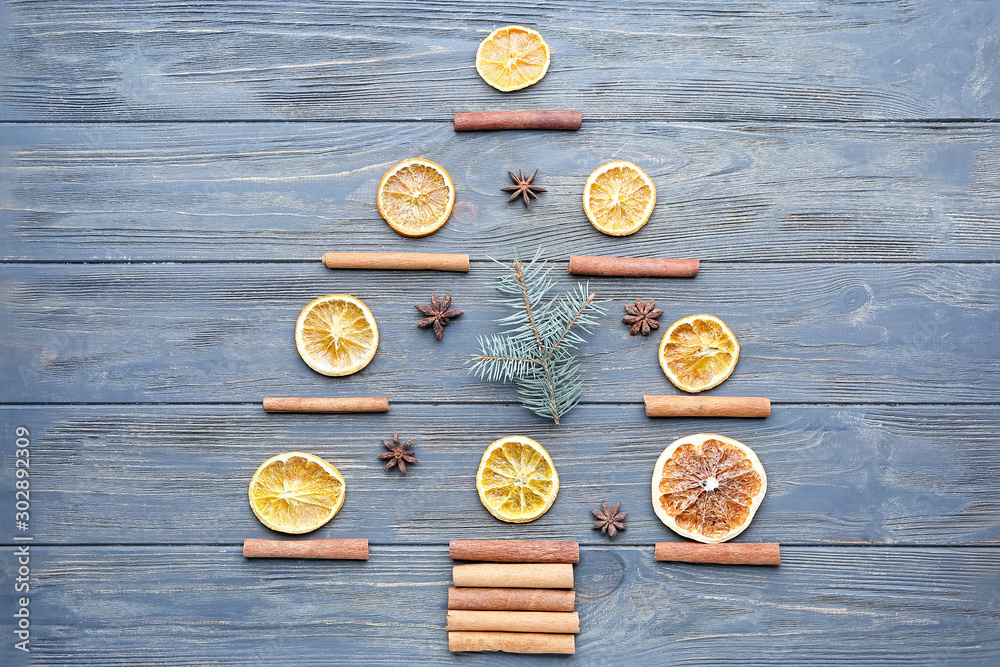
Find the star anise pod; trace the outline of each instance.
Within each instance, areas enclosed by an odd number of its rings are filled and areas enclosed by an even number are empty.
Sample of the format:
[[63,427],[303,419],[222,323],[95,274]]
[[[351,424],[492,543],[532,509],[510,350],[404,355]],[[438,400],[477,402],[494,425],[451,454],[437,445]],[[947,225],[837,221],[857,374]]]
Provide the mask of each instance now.
[[528,210],[531,210],[530,198],[537,198],[537,193],[548,191],[544,188],[533,184],[532,183],[538,171],[537,167],[526,179],[523,173],[523,170],[519,170],[519,176],[515,175],[511,170],[507,172],[515,185],[501,188],[501,192],[513,192],[507,201],[509,202],[513,201],[519,197],[523,197],[524,203]]
[[661,309],[654,309],[655,304],[655,300],[651,299],[648,304],[644,304],[641,298],[636,298],[634,306],[630,304],[626,305],[625,308],[628,314],[622,318],[622,322],[630,325],[630,334],[635,335],[641,332],[643,336],[648,336],[651,330],[658,329],[659,325],[657,318],[665,312]]
[[431,302],[431,306],[421,305],[415,305],[416,309],[426,316],[426,317],[417,324],[417,328],[426,328],[432,326],[435,336],[438,341],[442,341],[445,326],[449,323],[450,319],[462,315],[463,311],[451,308],[451,293],[446,294],[443,299],[439,299],[435,293],[432,293]]
[[401,443],[396,431],[394,431],[391,443],[381,439],[382,444],[389,450],[379,455],[378,459],[388,461],[384,469],[386,471],[397,465],[404,476],[407,474],[406,463],[418,463],[410,449],[416,438]]
[[621,503],[616,503],[613,507],[609,507],[606,501],[603,501],[601,510],[592,510],[593,514],[598,520],[593,523],[593,530],[601,529],[602,533],[606,532],[611,539],[615,538],[619,530],[624,530],[627,528],[625,522],[628,513],[619,512]]

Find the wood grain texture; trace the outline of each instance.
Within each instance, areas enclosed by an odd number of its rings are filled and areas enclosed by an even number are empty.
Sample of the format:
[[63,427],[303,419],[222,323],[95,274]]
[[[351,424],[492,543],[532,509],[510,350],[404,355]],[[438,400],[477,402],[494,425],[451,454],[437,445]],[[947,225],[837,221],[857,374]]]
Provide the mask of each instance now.
[[[0,70],[8,74],[0,99],[0,117],[10,120],[279,119],[434,118],[448,121],[456,110],[569,108],[582,110],[588,119],[685,118],[871,119],[996,117],[1000,111],[996,70],[998,10],[994,2],[971,0],[861,3],[737,2],[702,0],[656,5],[605,0],[587,3],[586,12],[575,2],[511,2],[498,9],[475,2],[312,2],[254,3],[236,8],[224,3],[192,6],[159,0],[145,3],[141,12],[125,1],[5,0],[6,25]],[[543,33],[553,52],[551,67],[543,81],[513,96],[494,91],[477,76],[473,63],[477,46],[488,33],[516,18]]]
[[[995,167],[1000,157],[1000,126],[993,124],[734,124],[598,123],[577,133],[454,133],[448,125],[428,123],[159,123],[151,124],[0,125],[0,259],[24,261],[316,260],[326,251],[471,253],[474,259],[501,258],[542,245],[570,254],[651,257],[695,257],[709,262],[760,261],[877,261],[1000,260],[1000,177]],[[457,203],[450,220],[436,234],[420,239],[405,238],[392,231],[375,210],[375,192],[383,172],[399,160],[420,155],[442,164],[456,181]],[[649,222],[635,235],[614,239],[595,230],[582,211],[581,194],[590,171],[612,159],[628,159],[644,167],[658,187],[658,203]],[[537,183],[548,189],[528,211],[499,190],[510,183],[506,170],[537,168]]]
[[[59,402],[259,402],[265,396],[387,396],[391,402],[505,402],[517,400],[514,387],[481,382],[468,373],[466,361],[476,353],[478,336],[498,331],[494,320],[511,312],[489,302],[498,294],[488,283],[500,273],[495,263],[479,262],[469,274],[407,274],[407,280],[377,272],[332,272],[317,262],[307,264],[3,265],[0,273],[6,292],[0,340],[0,401],[10,403]],[[658,337],[632,337],[620,318],[636,297],[655,298],[665,324],[695,313],[711,313],[726,322],[742,344],[741,360],[731,378],[708,395],[765,396],[776,402],[917,402],[996,403],[1000,397],[1000,266],[993,264],[944,265],[750,264],[708,266],[696,280],[595,279],[589,284],[610,309],[580,354],[584,377],[583,401],[641,402],[643,395],[676,392],[656,363]],[[380,345],[373,361],[363,371],[344,378],[329,378],[311,371],[296,353],[293,335],[296,316],[311,299],[330,293],[351,293],[371,307],[380,328]],[[412,304],[427,303],[431,293],[453,293],[453,306],[466,312],[449,325],[443,343],[416,326],[421,316]],[[559,289],[575,287],[580,280],[556,271]]]
[[[369,562],[243,559],[238,547],[32,547],[38,587],[33,588],[32,626],[40,640],[33,646],[32,660],[48,665],[133,664],[139,654],[144,665],[219,664],[227,665],[274,664],[329,665],[333,655],[337,664],[394,665],[418,661],[422,664],[468,664],[468,656],[449,656],[444,625],[451,562],[444,544],[435,547],[393,548],[374,546]],[[661,664],[667,654],[671,664],[699,665],[730,662],[735,642],[759,665],[818,664],[884,665],[890,655],[894,664],[990,665],[1000,648],[1000,632],[994,620],[1000,611],[1000,552],[999,548],[909,549],[840,547],[786,548],[781,568],[743,568],[734,576],[729,566],[654,563],[651,548],[603,548],[584,548],[578,567],[577,602],[581,628],[575,661],[581,664]],[[504,657],[503,664],[566,665],[566,661]],[[11,642],[0,644],[0,661],[14,665]],[[0,552],[5,568],[13,559],[11,548]]]
[[[386,415],[268,415],[255,406],[41,406],[0,408],[2,434],[24,425],[32,433],[32,534],[44,544],[242,544],[245,538],[285,538],[266,529],[252,514],[246,496],[250,478],[261,462],[281,451],[307,451],[335,464],[348,484],[344,506],[333,521],[302,539],[367,538],[374,544],[422,544],[459,539],[567,540],[619,548],[681,540],[653,514],[649,493],[653,464],[662,450],[678,437],[708,430],[704,419],[651,420],[643,417],[641,405],[582,405],[558,428],[515,405],[397,405]],[[798,544],[1000,545],[1000,482],[986,471],[1000,469],[1000,419],[995,406],[783,406],[766,420],[728,419],[714,428],[754,448],[768,474],[768,492],[750,527],[735,542]],[[520,433],[541,442],[552,456],[562,481],[559,496],[546,515],[528,524],[506,524],[493,518],[478,501],[474,479],[483,450],[497,438]],[[415,438],[416,463],[407,477],[385,473],[376,457],[394,429],[404,438]],[[621,503],[629,527],[612,542],[593,527],[592,511],[604,501]],[[0,477],[0,516],[14,516],[13,475]],[[0,440],[0,456],[13,460],[14,438]]]

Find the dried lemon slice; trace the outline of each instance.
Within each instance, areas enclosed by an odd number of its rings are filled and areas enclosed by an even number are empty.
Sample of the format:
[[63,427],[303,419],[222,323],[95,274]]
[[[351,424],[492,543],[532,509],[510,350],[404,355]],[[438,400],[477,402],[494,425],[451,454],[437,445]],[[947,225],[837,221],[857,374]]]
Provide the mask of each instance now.
[[377,207],[380,214],[396,232],[409,237],[421,237],[431,234],[445,224],[453,210],[455,199],[455,187],[450,175],[443,167],[429,160],[415,158],[405,160],[392,167],[381,179],[377,193]]
[[298,452],[288,452],[269,458],[255,472],[249,486],[249,500],[253,512],[264,525],[273,530],[293,534],[310,532],[322,526],[335,516],[343,505],[346,485],[342,476],[333,465],[314,455]]
[[349,295],[334,294],[315,299],[304,308],[297,319],[295,334],[296,347],[303,360],[314,370],[327,376],[341,376],[354,373],[365,367],[375,355],[379,340],[378,330],[373,314],[363,302]]
[[695,393],[717,386],[731,375],[739,358],[740,347],[733,332],[719,319],[710,315],[693,315],[677,321],[665,331],[659,349],[659,360],[662,370],[673,384],[684,391]]
[[656,187],[646,172],[632,162],[618,161],[606,164],[595,170],[586,181],[583,196],[583,203],[586,214],[596,229],[613,236],[626,236],[634,233],[647,223],[656,202]]
[[749,525],[765,494],[767,486],[766,474],[756,454],[741,442],[717,434],[696,434],[677,440],[665,449],[655,464],[652,480],[652,499],[654,511],[663,523],[682,536],[706,543],[724,542],[738,535]]
[[476,55],[476,68],[481,77],[491,86],[505,92],[521,89],[536,83],[543,78],[550,64],[550,50],[548,45],[537,31],[519,25],[510,25],[495,30],[481,42]]
[[476,484],[481,501],[488,511],[500,520],[513,523],[523,523],[533,521],[548,511],[555,499],[559,489],[559,478],[552,460],[547,452],[538,442],[523,436],[508,436],[492,443],[484,453],[477,473]]

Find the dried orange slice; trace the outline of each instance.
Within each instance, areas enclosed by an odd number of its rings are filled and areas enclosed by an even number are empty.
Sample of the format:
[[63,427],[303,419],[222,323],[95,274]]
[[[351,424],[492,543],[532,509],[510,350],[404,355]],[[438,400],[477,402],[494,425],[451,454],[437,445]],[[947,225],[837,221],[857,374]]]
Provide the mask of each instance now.
[[724,542],[741,533],[750,523],[766,492],[767,482],[765,471],[753,450],[736,440],[716,434],[695,434],[675,441],[662,452],[655,465],[652,480],[652,500],[655,513],[669,527],[682,536],[706,543]]
[[296,348],[303,359],[313,370],[328,376],[341,376],[354,373],[365,367],[375,355],[379,339],[378,329],[373,314],[363,302],[349,295],[333,294],[315,299],[304,308],[297,319],[295,333]]
[[710,315],[693,315],[678,320],[665,331],[659,349],[659,362],[668,379],[681,390],[693,393],[704,391],[720,384],[732,374],[739,357],[740,347],[733,332],[719,319]]
[[249,486],[249,500],[253,512],[264,525],[273,530],[286,533],[299,534],[312,531],[322,526],[335,516],[343,505],[345,494],[345,480],[333,465],[314,455],[298,452],[288,452],[269,458],[255,472]]
[[508,436],[493,442],[484,453],[477,473],[476,484],[481,502],[492,515],[501,520],[513,523],[523,523],[532,521],[543,515],[552,506],[559,489],[559,478],[552,460],[547,452],[538,442],[523,436]]
[[626,236],[634,233],[647,223],[656,202],[656,187],[646,172],[632,162],[618,161],[605,164],[594,171],[586,181],[583,196],[584,209],[590,221],[598,230],[613,236]]
[[377,207],[380,214],[396,232],[409,237],[421,237],[431,234],[444,225],[450,216],[455,203],[455,187],[450,175],[443,167],[429,160],[415,158],[405,160],[392,167],[382,178],[377,191]]
[[550,64],[550,50],[548,45],[537,31],[519,25],[510,25],[495,30],[480,43],[476,56],[476,68],[481,77],[491,86],[505,92],[521,89],[536,83],[544,77]]

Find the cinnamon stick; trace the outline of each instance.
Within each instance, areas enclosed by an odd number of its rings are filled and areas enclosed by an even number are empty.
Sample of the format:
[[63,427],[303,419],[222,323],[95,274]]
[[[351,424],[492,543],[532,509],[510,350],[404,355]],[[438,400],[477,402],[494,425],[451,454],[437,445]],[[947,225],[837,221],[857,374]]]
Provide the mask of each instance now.
[[380,252],[376,253],[356,252],[328,252],[323,255],[322,262],[330,269],[381,269],[404,270],[425,270],[470,272],[469,254],[404,253]]
[[511,610],[569,612],[574,610],[575,600],[575,591],[565,590],[513,588],[459,588],[451,587],[448,596],[448,609],[465,610]]
[[569,273],[581,275],[629,277],[663,277],[694,278],[698,273],[700,260],[688,259],[645,258],[590,256],[571,255],[568,268]]
[[582,112],[565,110],[530,110],[522,111],[459,112],[455,114],[453,125],[455,131],[526,130],[565,130],[574,131],[579,130],[582,124]]
[[268,412],[321,412],[338,413],[361,412],[387,412],[389,408],[388,397],[317,398],[291,397],[264,397],[263,402],[263,409]]
[[457,587],[540,588],[573,589],[573,566],[569,564],[544,563],[540,564],[505,563],[477,563],[453,566],[453,581]]
[[452,631],[485,631],[530,632],[571,634],[580,633],[579,616],[577,612],[501,611],[448,610],[445,630]]
[[453,652],[497,652],[532,654],[575,654],[575,634],[518,633],[508,632],[449,632],[449,650]]
[[756,397],[709,397],[705,396],[643,395],[647,417],[768,417],[771,413],[771,405],[769,399]]
[[655,561],[674,561],[694,563],[741,565],[780,565],[780,546],[776,543],[724,543],[710,544],[675,542],[657,542],[655,546]]
[[575,542],[561,541],[496,540],[451,540],[449,550],[452,559],[494,562],[529,563],[579,563],[579,544]]
[[293,541],[289,540],[270,540],[249,538],[244,541],[243,554],[246,558],[300,558],[325,559],[367,560],[369,556],[368,539],[332,539]]

